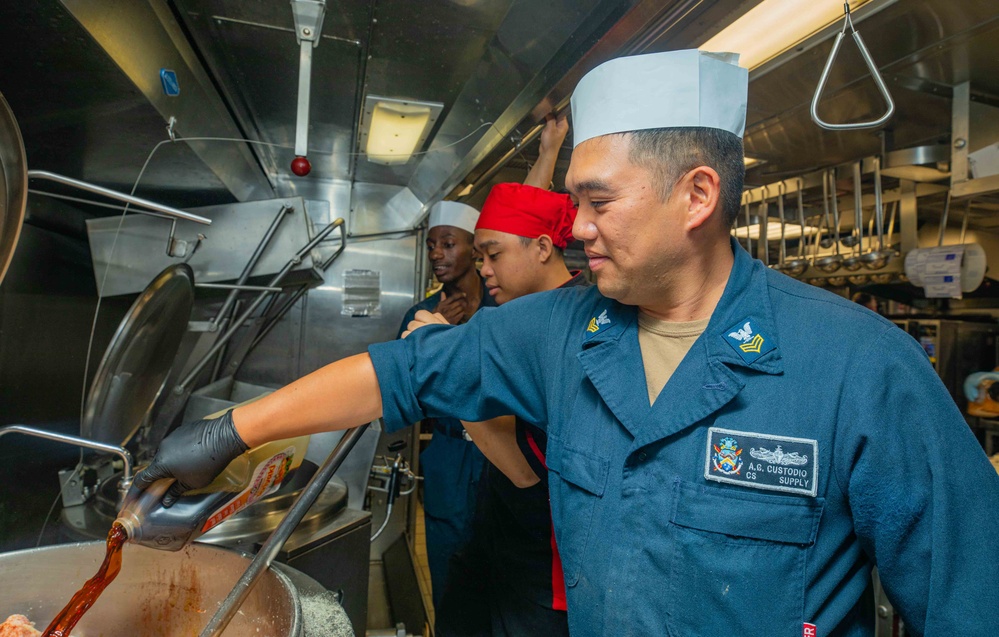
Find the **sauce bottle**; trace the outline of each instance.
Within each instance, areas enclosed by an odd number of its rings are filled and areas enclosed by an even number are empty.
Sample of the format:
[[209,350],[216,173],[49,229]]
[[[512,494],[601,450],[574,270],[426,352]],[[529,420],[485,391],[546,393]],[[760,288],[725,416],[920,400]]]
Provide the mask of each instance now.
[[123,526],[131,542],[161,550],[176,551],[231,516],[278,489],[303,462],[308,445],[309,435],[295,438],[269,442],[249,450],[232,461],[216,479],[206,487],[186,492],[169,508],[162,507],[161,499],[172,483],[172,479],[160,480],[149,486],[140,496],[125,504],[116,521]]

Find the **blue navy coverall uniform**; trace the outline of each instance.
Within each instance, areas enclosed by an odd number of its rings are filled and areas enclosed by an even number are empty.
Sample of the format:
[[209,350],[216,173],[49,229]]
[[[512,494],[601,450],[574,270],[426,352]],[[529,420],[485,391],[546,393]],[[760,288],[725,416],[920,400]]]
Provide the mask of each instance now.
[[[428,418],[433,429],[431,441],[420,455],[420,462],[424,479],[423,497],[427,552],[434,606],[438,605],[446,585],[449,562],[452,555],[469,541],[478,489],[477,484],[485,463],[485,458],[475,445],[463,437],[464,429],[460,421],[454,418]],[[403,318],[397,338],[400,337],[419,309],[434,312],[442,299],[439,291],[409,309]],[[387,432],[393,433],[421,419],[422,415],[410,422],[385,421]],[[483,285],[481,307],[496,307],[495,302]]]
[[509,413],[546,426],[553,516],[567,587],[570,629],[573,637],[638,635],[774,637],[871,635],[873,621],[860,602],[876,563],[886,592],[914,635],[991,635],[999,602],[999,522],[999,479],[918,344],[898,327],[855,304],[766,268],[734,243],[735,263],[725,290],[708,325],[650,408],[637,335],[636,309],[602,297],[595,287],[566,289],[528,296],[480,313],[462,327],[429,326],[405,341],[369,347],[379,380],[386,422],[408,423],[430,414],[478,421]]
[[[517,443],[529,465],[539,478],[539,482],[531,487],[519,488],[490,462],[486,462],[480,482],[471,540],[451,559],[448,582],[441,603],[437,608],[435,634],[439,637],[522,637],[526,635],[568,636],[565,593],[561,562],[554,541],[545,455],[547,439],[543,430],[517,417],[515,426]],[[590,285],[587,279],[578,271],[559,288]]]

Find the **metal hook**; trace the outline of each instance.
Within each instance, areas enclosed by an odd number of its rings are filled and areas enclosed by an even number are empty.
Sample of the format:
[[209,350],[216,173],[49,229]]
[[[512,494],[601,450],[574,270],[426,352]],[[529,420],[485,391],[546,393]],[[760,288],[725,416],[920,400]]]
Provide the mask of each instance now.
[[[876,128],[884,124],[893,116],[895,109],[895,104],[879,71],[860,35],[856,30],[853,24],[848,3],[844,3],[845,15],[844,23],[841,32],[837,34],[829,57],[821,74],[817,88],[812,100],[810,112],[813,120],[820,127],[827,130],[858,130]],[[848,27],[868,68],[875,82],[887,105],[887,110],[882,116],[873,121],[841,124],[831,124],[822,120],[818,114],[818,105],[827,82],[830,71]]]

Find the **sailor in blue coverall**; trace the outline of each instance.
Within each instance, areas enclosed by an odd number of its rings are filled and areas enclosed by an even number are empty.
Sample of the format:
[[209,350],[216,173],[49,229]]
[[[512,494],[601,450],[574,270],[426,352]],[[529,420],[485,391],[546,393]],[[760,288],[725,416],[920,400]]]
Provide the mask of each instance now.
[[[486,460],[473,442],[465,438],[464,429],[460,421],[453,418],[428,418],[433,430],[429,444],[420,454],[421,473],[424,477],[423,499],[427,554],[431,576],[433,600],[436,608],[444,591],[449,562],[452,555],[470,540],[479,480]],[[435,312],[440,302],[441,291],[413,306],[402,319],[399,337],[419,310]],[[482,307],[495,307],[495,303],[483,287]],[[390,433],[406,427],[409,423],[385,426]]]
[[[434,607],[438,607],[446,585],[450,559],[471,537],[479,481],[485,462],[483,454],[467,436],[460,421],[453,418],[426,418],[433,430],[429,445],[420,454],[421,473],[424,477],[423,498],[427,553]],[[462,323],[480,307],[495,307],[496,303],[488,293],[475,267],[473,235],[479,212],[473,207],[455,202],[441,202],[432,207],[428,221],[427,247],[431,268],[443,285],[442,289],[410,308],[404,316],[399,329],[399,338],[418,311],[443,312],[449,321],[458,324]],[[394,423],[385,427],[390,434],[412,423]]]
[[[797,637],[809,623],[822,635],[872,635],[873,616],[863,615],[861,600],[875,562],[889,597],[915,635],[987,635],[993,631],[998,598],[999,479],[918,344],[902,330],[855,304],[766,268],[733,242],[735,261],[727,287],[708,325],[651,408],[648,403],[637,336],[636,309],[605,298],[594,288],[574,288],[533,295],[479,315],[462,328],[427,326],[399,344],[372,346],[387,421],[408,422],[424,414],[451,413],[472,421],[509,411],[529,421],[548,423],[548,462],[554,523],[564,568],[571,635],[720,635]],[[742,351],[738,332],[763,338],[758,351]],[[804,465],[780,463],[777,453],[808,459]],[[480,357],[461,355],[468,341],[478,342]],[[427,382],[443,371],[447,383]],[[595,318],[600,329],[586,330]]]
[[[862,307],[764,267],[727,236],[743,173],[714,167],[704,140],[740,144],[745,114],[746,72],[711,54],[682,51],[615,59],[586,74],[573,95],[574,150],[566,185],[580,203],[573,234],[583,241],[599,288],[569,288],[531,295],[479,313],[463,326],[429,325],[400,341],[370,346],[369,354],[343,359],[261,400],[214,419],[183,426],[166,438],[152,466],[135,479],[140,489],[159,477],[176,476],[184,489],[203,485],[246,445],[309,431],[352,426],[382,414],[389,425],[446,415],[476,422],[508,413],[545,426],[553,519],[564,571],[572,636],[773,637],[872,635],[873,619],[862,602],[874,564],[909,633],[933,637],[994,634],[998,604],[999,479],[919,346],[908,334]],[[651,405],[637,321],[654,312],[681,323],[707,316],[706,325]],[[637,136],[617,133],[650,131],[651,146],[676,159],[680,176],[656,174]]]

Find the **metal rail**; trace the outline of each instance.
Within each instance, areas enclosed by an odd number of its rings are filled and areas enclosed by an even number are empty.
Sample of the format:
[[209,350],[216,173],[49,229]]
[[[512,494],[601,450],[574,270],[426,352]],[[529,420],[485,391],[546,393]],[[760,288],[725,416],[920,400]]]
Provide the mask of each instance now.
[[[180,210],[141,198],[126,194],[87,182],[71,178],[46,171],[38,170],[28,170],[27,177],[47,180],[73,187],[154,211],[175,219],[187,220],[206,225],[211,225],[212,221],[207,218]],[[145,213],[144,209],[135,211]]]
[[[228,342],[244,322],[250,318],[271,293],[267,292],[261,292],[241,315],[231,323],[229,328],[225,333],[189,372],[173,390],[174,395],[184,395],[188,389],[203,369]],[[345,223],[343,218],[338,218],[326,227],[294,256],[271,280],[268,287],[277,287],[295,265],[299,264],[304,257],[337,228]]]
[[[294,211],[294,207],[283,205],[253,252],[236,282],[236,286],[241,286],[245,284],[261,256],[286,216]],[[222,307],[212,322],[217,327],[227,316],[236,300],[240,287],[234,287],[224,302]]]
[[10,425],[0,428],[0,436],[13,433],[18,433],[114,454],[118,455],[123,461],[123,477],[118,489],[122,498],[128,490],[132,482],[134,461],[130,452],[122,447],[69,435],[21,425]]

